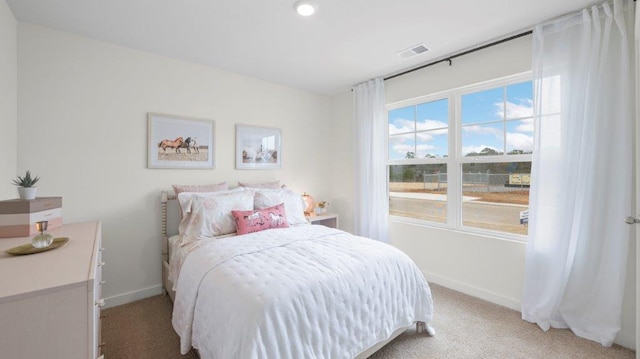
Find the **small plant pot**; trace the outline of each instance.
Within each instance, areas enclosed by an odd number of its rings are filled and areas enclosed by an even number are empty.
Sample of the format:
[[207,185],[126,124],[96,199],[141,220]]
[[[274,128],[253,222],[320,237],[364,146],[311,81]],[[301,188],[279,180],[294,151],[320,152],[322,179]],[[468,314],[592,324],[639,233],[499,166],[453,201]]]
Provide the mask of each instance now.
[[20,199],[25,200],[32,200],[36,198],[37,187],[18,187],[18,191]]

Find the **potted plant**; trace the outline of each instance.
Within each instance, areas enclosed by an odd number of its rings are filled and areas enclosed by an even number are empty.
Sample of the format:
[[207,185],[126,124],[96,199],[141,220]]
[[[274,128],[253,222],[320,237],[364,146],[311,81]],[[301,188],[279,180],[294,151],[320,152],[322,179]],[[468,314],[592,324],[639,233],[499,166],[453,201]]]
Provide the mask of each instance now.
[[18,190],[20,199],[26,200],[30,200],[35,199],[36,195],[37,187],[33,187],[39,180],[39,176],[32,177],[30,171],[27,171],[24,177],[18,176],[13,181],[14,185],[18,186]]

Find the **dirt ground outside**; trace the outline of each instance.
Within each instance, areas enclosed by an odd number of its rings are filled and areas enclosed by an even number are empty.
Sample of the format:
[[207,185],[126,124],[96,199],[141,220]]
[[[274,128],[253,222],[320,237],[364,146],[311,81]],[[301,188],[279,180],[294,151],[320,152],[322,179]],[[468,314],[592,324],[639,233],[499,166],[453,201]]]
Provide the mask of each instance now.
[[[529,201],[529,188],[507,187],[501,187],[495,186],[488,188],[485,186],[476,186],[465,186],[463,189],[463,195],[478,198],[477,201],[496,203],[528,205]],[[433,184],[427,184],[420,182],[390,182],[389,185],[390,192],[426,193],[437,194],[442,194],[446,195],[446,184],[439,189]]]
[[[529,189],[499,186],[469,185],[464,188],[463,195],[469,199],[462,202],[462,224],[465,226],[522,235],[526,235],[528,231],[527,224],[520,224],[520,214],[528,208],[529,198]],[[447,223],[447,195],[446,185],[439,189],[420,182],[408,183],[391,182],[390,187],[390,214],[405,217],[441,223]],[[427,194],[432,196],[421,196],[417,194]],[[401,194],[416,194],[415,196]]]

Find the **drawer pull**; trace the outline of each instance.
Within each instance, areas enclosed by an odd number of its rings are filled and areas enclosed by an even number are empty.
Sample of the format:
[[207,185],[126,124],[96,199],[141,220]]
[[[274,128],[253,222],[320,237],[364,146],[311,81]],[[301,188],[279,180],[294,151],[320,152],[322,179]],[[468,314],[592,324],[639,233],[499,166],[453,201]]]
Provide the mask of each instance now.
[[96,300],[95,305],[99,307],[103,307],[105,306],[105,302],[104,299],[101,299],[97,301]]
[[97,346],[100,348],[104,347],[107,345],[103,342]]
[[105,262],[103,261],[99,263],[98,266],[104,266],[105,264]]
[[101,252],[105,251],[105,249],[106,248],[102,247],[98,250]]
[[107,282],[103,280],[103,281],[100,282],[100,285],[103,285]]

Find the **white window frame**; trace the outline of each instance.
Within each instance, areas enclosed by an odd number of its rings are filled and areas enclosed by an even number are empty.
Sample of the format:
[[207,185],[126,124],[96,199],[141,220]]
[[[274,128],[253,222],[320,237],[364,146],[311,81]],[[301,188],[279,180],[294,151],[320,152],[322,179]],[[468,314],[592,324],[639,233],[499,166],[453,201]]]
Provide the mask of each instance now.
[[[527,242],[527,236],[466,226],[462,225],[462,165],[470,163],[491,163],[532,162],[532,154],[526,154],[508,155],[505,147],[502,155],[480,156],[466,157],[462,156],[462,121],[461,116],[462,96],[468,94],[510,85],[527,81],[532,81],[532,71],[522,73],[490,80],[428,95],[391,103],[385,106],[385,115],[387,119],[385,146],[385,161],[387,168],[387,189],[389,182],[389,166],[396,165],[447,164],[447,216],[446,223],[442,223],[388,214],[389,218],[394,221],[454,230],[466,233],[495,237],[523,242]],[[423,103],[437,101],[443,99],[448,99],[448,131],[447,135],[448,151],[448,158],[421,158],[397,160],[389,160],[389,128],[388,121],[389,111],[410,106],[415,106]]]

